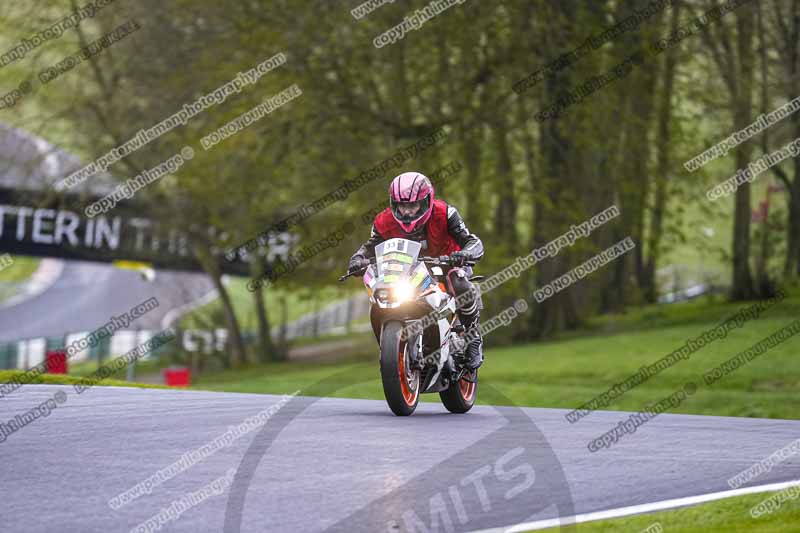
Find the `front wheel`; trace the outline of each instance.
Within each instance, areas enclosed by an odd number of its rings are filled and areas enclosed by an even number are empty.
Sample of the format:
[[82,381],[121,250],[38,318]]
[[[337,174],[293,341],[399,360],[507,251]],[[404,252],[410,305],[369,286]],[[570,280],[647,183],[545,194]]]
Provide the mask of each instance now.
[[478,373],[477,369],[466,373],[465,376],[456,382],[451,383],[446,390],[439,392],[440,398],[446,409],[452,413],[460,414],[468,412],[473,406],[476,398],[478,379]]
[[389,321],[384,324],[380,342],[381,355],[380,360],[381,375],[385,398],[394,415],[403,416],[411,415],[415,410],[419,401],[420,371],[411,369],[408,357],[407,343],[400,338],[403,325],[400,321]]

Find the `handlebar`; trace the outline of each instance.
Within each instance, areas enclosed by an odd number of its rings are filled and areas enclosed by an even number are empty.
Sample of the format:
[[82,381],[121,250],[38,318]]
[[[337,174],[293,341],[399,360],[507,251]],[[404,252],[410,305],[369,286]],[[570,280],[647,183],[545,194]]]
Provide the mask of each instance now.
[[[419,261],[436,266],[444,267],[448,267],[452,266],[449,261],[446,260],[449,256],[431,257],[424,256],[418,258]],[[369,264],[363,268],[357,271],[349,272],[339,278],[338,281],[342,282],[351,277],[364,274],[369,266],[376,264],[375,259],[369,259]],[[465,261],[464,266],[473,266],[477,264],[475,260]]]
[[[446,267],[455,266],[445,259],[450,256],[441,256],[439,257],[420,257],[419,260],[426,263],[432,264],[436,266]],[[464,263],[464,266],[474,266],[478,263],[473,260],[469,260]]]
[[362,274],[364,273],[366,269],[364,269],[360,271],[355,271],[351,273],[347,273],[344,275],[338,278],[338,282],[342,282],[353,276]]
[[366,271],[369,266],[376,264],[376,261],[373,257],[368,260],[368,265],[356,271],[349,272],[339,278],[337,281],[342,282],[351,277],[358,275],[363,275]]

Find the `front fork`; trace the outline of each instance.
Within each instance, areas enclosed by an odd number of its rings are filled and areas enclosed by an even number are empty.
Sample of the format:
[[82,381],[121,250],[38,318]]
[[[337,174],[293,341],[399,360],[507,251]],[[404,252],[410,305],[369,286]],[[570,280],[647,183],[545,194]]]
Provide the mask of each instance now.
[[411,368],[417,369],[421,370],[424,366],[422,345],[423,335],[422,333],[418,333],[408,339],[407,343],[408,355]]

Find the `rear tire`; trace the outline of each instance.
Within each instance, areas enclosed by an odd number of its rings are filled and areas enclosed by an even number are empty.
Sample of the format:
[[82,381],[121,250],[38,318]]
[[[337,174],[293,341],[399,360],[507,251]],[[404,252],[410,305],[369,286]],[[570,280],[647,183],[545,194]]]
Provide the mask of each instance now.
[[463,378],[457,382],[452,382],[446,390],[439,392],[440,398],[446,409],[452,413],[461,414],[468,412],[473,407],[476,397],[478,385],[478,373],[477,369],[471,372],[474,383],[469,382]]
[[384,393],[387,403],[394,414],[400,416],[410,416],[415,410],[419,401],[420,370],[409,370],[406,346],[406,341],[400,339],[403,324],[398,321],[389,321],[384,324],[380,341],[380,349],[381,353],[380,362],[381,374]]

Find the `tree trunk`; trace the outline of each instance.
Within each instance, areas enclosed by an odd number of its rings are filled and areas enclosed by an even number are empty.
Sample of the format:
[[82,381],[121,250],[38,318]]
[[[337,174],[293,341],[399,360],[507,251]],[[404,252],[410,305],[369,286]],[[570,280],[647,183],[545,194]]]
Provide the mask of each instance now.
[[[541,247],[590,214],[594,214],[593,205],[604,199],[597,197],[609,189],[609,182],[596,186],[597,180],[585,179],[589,173],[596,174],[602,161],[596,159],[589,150],[575,150],[583,142],[579,133],[585,125],[586,109],[593,104],[585,102],[557,117],[538,121],[538,143],[541,167],[535,178],[533,243],[535,247]],[[587,24],[594,22],[600,24],[607,12],[597,3],[576,7],[564,2],[553,0],[545,3],[546,10],[537,16],[547,21],[547,34],[540,49],[543,57],[556,58],[580,37],[580,31],[574,21],[578,19]],[[545,337],[564,329],[571,329],[580,325],[579,302],[580,286],[572,286],[533,306],[529,321],[531,337]],[[536,104],[541,109],[566,96],[568,90],[587,80],[587,74],[601,67],[596,55],[594,65],[588,56],[580,65],[559,70],[539,82],[536,93],[540,96]],[[535,278],[536,290],[569,271],[574,265],[580,250],[588,250],[590,243],[584,241],[578,246],[561,250],[557,256],[546,259],[537,264]],[[600,140],[598,154],[607,154],[608,135]],[[584,280],[582,284],[596,283],[596,278]]]
[[495,212],[494,232],[499,242],[507,253],[514,254],[517,248],[517,234],[516,230],[517,206],[515,195],[511,158],[507,139],[508,129],[506,118],[500,110],[493,131],[495,139],[497,162],[497,177],[500,187],[498,193],[499,197]]
[[[677,47],[671,47],[666,53],[664,60],[664,73],[660,96],[657,143],[657,164],[658,168],[654,178],[655,186],[654,202],[647,245],[647,256],[641,285],[643,290],[645,301],[652,303],[657,302],[658,290],[656,280],[656,271],[660,255],[660,246],[663,233],[663,226],[667,197],[667,181],[671,171],[671,135],[670,122],[672,115],[672,98],[674,87],[675,70],[677,61]],[[680,20],[679,16],[680,2],[672,6],[671,21],[671,33],[678,30]]]
[[217,290],[223,306],[223,312],[227,328],[229,333],[228,337],[229,349],[228,360],[232,368],[239,366],[246,361],[246,355],[240,327],[228,292],[222,281],[222,277],[221,272],[217,263],[217,259],[212,256],[207,244],[201,244],[195,241],[194,243],[195,254]]
[[[262,285],[258,283],[258,287],[253,293],[254,304],[257,319],[259,344],[258,349],[258,358],[260,362],[265,363],[276,359],[275,349],[272,340],[269,321],[264,302],[264,298]],[[252,275],[254,280],[259,280],[263,279],[265,271],[263,258],[257,254],[252,254],[251,267]]]
[[479,232],[484,227],[483,220],[483,213],[479,207],[480,183],[481,147],[476,138],[481,130],[480,126],[476,128],[477,133],[470,131],[465,132],[462,145],[466,171],[466,185],[465,189],[466,203],[466,208],[463,214],[464,219],[469,222],[474,231]]
[[[734,301],[756,298],[749,260],[750,256],[751,190],[749,182],[745,181],[735,192],[735,203],[733,237],[733,275],[731,297]],[[739,74],[734,95],[734,131],[742,129],[752,122],[752,94],[754,53],[752,45],[753,41],[752,21],[746,12],[737,11],[737,43],[739,63]],[[744,143],[737,148],[735,155],[737,169],[745,169],[750,161],[751,145]]]
[[[795,157],[793,161],[793,169],[794,173],[792,181],[786,180],[788,200],[787,254],[785,268],[785,274],[790,277],[800,276],[800,158]],[[795,95],[800,88],[800,47],[797,43],[797,36],[800,31],[800,2],[794,1],[793,6],[795,15],[792,26],[792,34],[795,40],[787,43],[787,51],[789,56],[786,67],[788,71],[788,93]],[[794,113],[791,117],[794,138],[800,137],[800,113]],[[789,96],[788,99],[792,99],[797,96]]]
[[[650,134],[654,124],[653,117],[656,101],[656,84],[658,76],[658,70],[636,66],[624,81],[625,91],[631,96],[628,100],[626,123],[627,128],[626,143],[622,153],[627,155],[622,175],[625,179],[621,189],[623,200],[622,208],[623,226],[627,229],[628,235],[638,244],[629,257],[620,258],[616,266],[620,269],[625,261],[630,261],[637,285],[641,288],[645,282],[645,250],[643,245],[645,222],[648,212],[647,204],[650,199],[651,177],[649,169],[651,150]],[[660,11],[652,22],[653,26],[643,28],[629,36],[630,50],[646,48],[656,37],[662,16]],[[629,0],[626,4],[630,13],[638,3]]]
[[288,308],[285,295],[281,295],[280,298],[279,303],[281,314],[279,338],[278,339],[277,358],[280,360],[288,360],[288,341],[287,337],[288,315]]
[[[778,52],[777,63],[783,66],[783,76],[780,85],[788,101],[794,99],[800,90],[800,46],[798,46],[798,35],[800,35],[800,0],[793,0],[789,6],[788,2],[780,3],[776,2],[763,6],[758,3],[761,44],[763,50],[762,55],[766,55],[767,39],[775,39],[777,44],[772,48]],[[787,217],[787,249],[784,266],[784,275],[788,278],[800,275],[800,159],[793,158],[793,179],[778,165],[772,169],[786,188],[788,208]],[[771,32],[764,32],[761,28],[764,8],[772,8],[773,20],[784,22],[770,27]],[[787,120],[791,121],[794,139],[800,136],[800,114],[794,113]],[[765,153],[770,151],[768,139],[770,132],[769,128],[762,133],[762,148]],[[765,90],[769,87],[766,75],[762,75]]]
[[[800,276],[800,160],[795,159],[794,164],[794,179],[787,191],[789,207],[787,235],[787,253],[785,267],[785,274],[790,277]],[[797,126],[796,131],[800,130]]]

